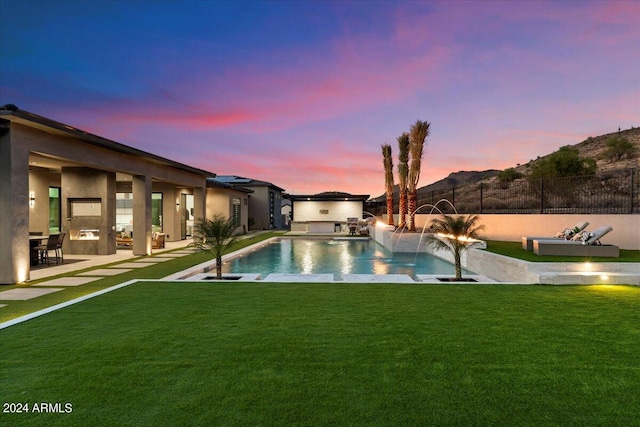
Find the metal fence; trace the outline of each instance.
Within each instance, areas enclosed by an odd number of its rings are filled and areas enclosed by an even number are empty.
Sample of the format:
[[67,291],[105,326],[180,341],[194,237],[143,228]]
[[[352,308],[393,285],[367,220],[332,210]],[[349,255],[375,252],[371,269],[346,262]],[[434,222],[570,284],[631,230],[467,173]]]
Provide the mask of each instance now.
[[[417,206],[438,204],[438,208],[445,213],[452,213],[453,209],[446,203],[437,203],[444,199],[452,203],[459,213],[491,214],[640,214],[640,180],[635,169],[589,176],[527,180],[499,183],[481,183],[439,191],[431,191],[419,194]],[[386,215],[386,204],[382,202],[367,202],[366,210],[377,215]],[[395,213],[398,209],[398,201],[395,199]]]

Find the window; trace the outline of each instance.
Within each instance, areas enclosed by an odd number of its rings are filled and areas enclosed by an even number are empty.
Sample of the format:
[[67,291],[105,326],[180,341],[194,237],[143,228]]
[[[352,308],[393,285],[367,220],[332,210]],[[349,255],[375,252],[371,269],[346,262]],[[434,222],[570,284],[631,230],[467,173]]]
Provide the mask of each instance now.
[[49,187],[49,233],[59,233],[61,226],[61,206],[60,187]]
[[152,232],[163,232],[163,223],[162,219],[163,217],[163,193],[152,193],[152,198],[151,202],[152,208]]
[[240,198],[233,198],[232,201],[232,216],[235,227],[240,227],[241,225],[241,202]]
[[275,194],[272,192],[269,193],[270,198],[269,205],[269,210],[270,216],[269,220],[271,228],[273,228],[274,224],[274,214],[275,198]]
[[[133,224],[133,197],[132,193],[116,193],[116,230],[119,232],[131,232]],[[152,232],[163,232],[163,193],[152,193],[151,204],[152,218]]]
[[119,232],[132,232],[133,216],[133,204],[132,193],[116,193],[116,230]]

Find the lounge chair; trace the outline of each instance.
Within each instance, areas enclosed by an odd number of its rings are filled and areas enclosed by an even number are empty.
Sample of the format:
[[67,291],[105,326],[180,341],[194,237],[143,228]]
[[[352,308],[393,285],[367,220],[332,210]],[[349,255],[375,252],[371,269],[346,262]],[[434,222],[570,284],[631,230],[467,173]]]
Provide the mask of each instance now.
[[619,247],[614,245],[602,245],[599,240],[609,232],[613,230],[611,226],[602,226],[590,232],[584,232],[581,241],[553,239],[533,240],[533,252],[538,255],[582,256],[597,257],[619,257]]
[[160,249],[165,248],[165,234],[163,233],[153,233],[152,236],[152,249]]
[[585,221],[583,222],[579,222],[572,228],[568,228],[561,232],[558,232],[555,237],[546,236],[536,237],[522,237],[522,249],[530,251],[534,250],[533,249],[533,240],[554,240],[558,239],[567,240],[573,238],[585,229],[590,223]]

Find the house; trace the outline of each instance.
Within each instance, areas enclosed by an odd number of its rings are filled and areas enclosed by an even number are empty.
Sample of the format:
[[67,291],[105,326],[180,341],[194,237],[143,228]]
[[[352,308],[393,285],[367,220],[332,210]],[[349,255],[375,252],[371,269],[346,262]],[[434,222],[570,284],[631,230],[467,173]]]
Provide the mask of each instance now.
[[287,198],[283,195],[283,197],[281,205],[281,211],[282,223],[284,228],[290,228],[292,208],[291,200]]
[[211,220],[215,214],[220,214],[227,218],[233,218],[236,225],[236,233],[246,233],[249,229],[248,224],[249,210],[248,201],[250,196],[254,191],[247,188],[237,187],[218,181],[214,178],[207,178],[207,184],[206,207],[206,217]]
[[291,231],[299,231],[321,233],[329,233],[346,231],[349,218],[356,218],[356,222],[363,219],[365,201],[369,199],[370,195],[354,195],[347,193],[333,191],[310,195],[285,195],[292,203],[292,214]]
[[248,209],[249,213],[248,226],[249,230],[280,229],[284,227],[281,216],[281,208],[283,189],[269,182],[231,175],[219,175],[214,178],[217,181],[238,189],[247,189],[252,191],[248,199]]
[[149,255],[152,251],[152,233],[163,233],[166,241],[174,241],[188,237],[193,218],[205,216],[208,177],[215,177],[214,173],[189,166],[121,144],[18,108],[12,104],[0,107],[0,220],[0,284],[13,284],[28,280],[31,261],[30,232],[48,235],[52,233],[65,233],[63,248],[65,254],[107,255],[116,253],[116,238],[118,234],[131,237],[131,249],[135,255]]

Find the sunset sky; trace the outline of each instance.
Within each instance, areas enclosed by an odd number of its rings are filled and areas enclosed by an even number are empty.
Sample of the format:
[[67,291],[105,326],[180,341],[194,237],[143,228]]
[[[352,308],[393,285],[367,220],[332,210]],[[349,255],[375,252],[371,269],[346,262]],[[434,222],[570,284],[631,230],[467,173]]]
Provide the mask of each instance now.
[[418,119],[432,122],[425,152],[420,187],[460,170],[503,169],[603,133],[640,126],[640,1],[345,1],[239,1],[235,2],[146,0],[112,1],[2,1],[2,23],[0,27],[0,104],[13,103],[20,108],[148,152],[223,175],[231,174],[269,181],[294,194],[340,191],[377,196],[385,192],[381,144],[390,142],[397,165],[397,137]]

